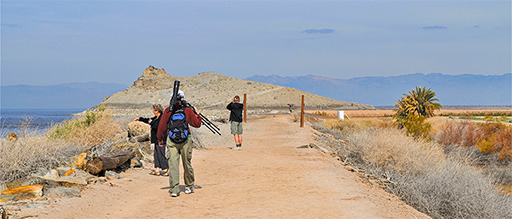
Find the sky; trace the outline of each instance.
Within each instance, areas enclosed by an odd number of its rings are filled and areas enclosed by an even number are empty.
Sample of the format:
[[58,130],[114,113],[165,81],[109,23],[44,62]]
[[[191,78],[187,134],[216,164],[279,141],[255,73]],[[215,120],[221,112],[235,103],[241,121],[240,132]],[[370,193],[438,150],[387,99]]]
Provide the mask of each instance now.
[[131,1],[39,0],[35,1],[11,0],[1,0],[1,85],[52,85],[65,83],[93,81],[131,85],[149,65],[165,69],[167,73],[177,76],[190,76],[210,71],[241,79],[257,75],[301,76],[309,74],[340,79],[369,76],[392,76],[419,73],[502,75],[511,72],[511,1],[455,1],[256,1]]

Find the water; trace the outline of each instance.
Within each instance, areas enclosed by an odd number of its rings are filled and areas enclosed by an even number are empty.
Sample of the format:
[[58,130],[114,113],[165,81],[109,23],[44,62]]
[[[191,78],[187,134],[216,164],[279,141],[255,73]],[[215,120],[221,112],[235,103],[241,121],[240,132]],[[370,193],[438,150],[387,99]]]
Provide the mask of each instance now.
[[27,117],[30,121],[28,128],[28,132],[34,132],[38,134],[44,134],[50,129],[53,124],[59,123],[65,120],[70,120],[74,118],[73,114],[82,112],[87,109],[77,109],[75,108],[71,109],[0,109],[0,123],[1,129],[0,134],[3,139],[7,134],[12,132],[20,135],[20,123],[25,123]]

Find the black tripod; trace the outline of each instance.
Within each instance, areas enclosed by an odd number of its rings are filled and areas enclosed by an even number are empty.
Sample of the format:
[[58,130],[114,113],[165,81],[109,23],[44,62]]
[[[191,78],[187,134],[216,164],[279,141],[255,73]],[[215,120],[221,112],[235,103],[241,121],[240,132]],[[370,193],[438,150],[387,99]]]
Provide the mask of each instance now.
[[[215,134],[221,135],[220,130],[220,128],[219,128],[214,124],[206,117],[201,113],[198,114],[201,116],[204,125],[211,131]],[[197,116],[197,113],[194,108],[191,104],[184,100],[181,100],[184,107],[190,107],[194,112]]]

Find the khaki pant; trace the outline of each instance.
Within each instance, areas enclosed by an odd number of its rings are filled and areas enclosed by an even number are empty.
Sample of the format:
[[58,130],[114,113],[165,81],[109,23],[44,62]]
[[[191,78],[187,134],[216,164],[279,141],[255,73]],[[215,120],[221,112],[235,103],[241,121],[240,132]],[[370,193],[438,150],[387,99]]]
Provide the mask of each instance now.
[[180,194],[179,183],[179,165],[180,155],[181,155],[184,172],[184,181],[186,187],[193,187],[195,179],[194,176],[194,170],[191,164],[192,155],[193,147],[193,142],[190,137],[183,143],[179,144],[173,143],[168,137],[167,142],[167,151],[166,155],[170,169],[169,180],[170,187],[169,192],[173,194]]

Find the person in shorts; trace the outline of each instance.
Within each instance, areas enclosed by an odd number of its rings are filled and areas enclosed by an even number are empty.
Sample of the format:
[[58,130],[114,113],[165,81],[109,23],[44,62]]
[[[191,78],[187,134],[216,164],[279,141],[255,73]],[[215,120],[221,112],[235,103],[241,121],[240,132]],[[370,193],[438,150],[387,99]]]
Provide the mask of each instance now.
[[232,102],[227,105],[227,109],[231,111],[229,120],[231,123],[231,132],[234,136],[236,146],[231,149],[239,150],[242,149],[242,136],[243,130],[242,123],[243,119],[242,112],[244,107],[243,103],[240,103],[240,98],[237,94],[232,100]]

